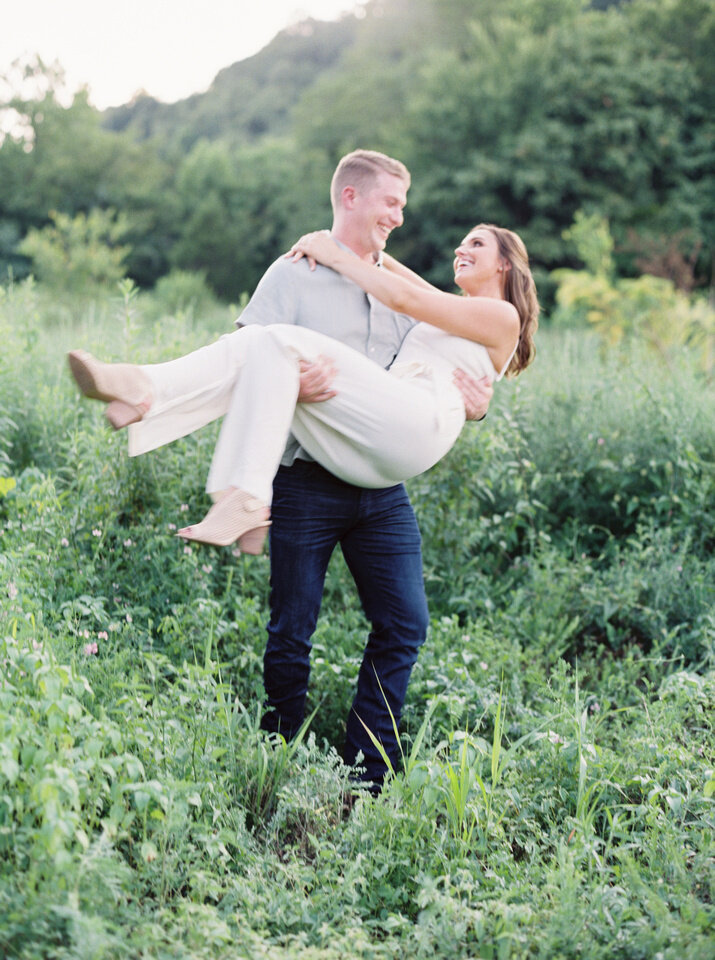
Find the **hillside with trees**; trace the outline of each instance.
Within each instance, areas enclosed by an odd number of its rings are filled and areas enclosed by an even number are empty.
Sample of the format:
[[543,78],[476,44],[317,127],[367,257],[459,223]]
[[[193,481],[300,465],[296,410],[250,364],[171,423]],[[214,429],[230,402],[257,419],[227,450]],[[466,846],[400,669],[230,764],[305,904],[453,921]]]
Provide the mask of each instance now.
[[565,0],[371,0],[360,19],[350,15],[333,24],[308,21],[278,35],[263,51],[220,72],[208,91],[171,105],[145,97],[101,115],[88,104],[86,93],[66,90],[61,72],[38,62],[19,67],[7,79],[0,108],[6,133],[0,147],[0,273],[22,276],[33,268],[19,248],[28,231],[50,224],[53,211],[73,217],[96,209],[120,212],[125,219],[126,268],[135,282],[148,287],[173,268],[203,271],[216,294],[232,300],[253,289],[265,265],[302,231],[328,224],[327,180],[339,154],[362,144],[403,158],[414,174],[407,217],[392,250],[439,284],[450,283],[445,255],[462,231],[476,220],[498,221],[520,231],[529,245],[547,302],[553,290],[546,275],[555,267],[577,265],[574,247],[562,236],[578,212],[607,218],[615,242],[615,267],[622,277],[648,272],[671,279],[682,289],[703,288],[711,282],[712,212],[714,6],[707,0],[640,0],[594,4]]
[[265,135],[284,135],[290,130],[292,108],[318,76],[334,67],[355,39],[357,20],[349,15],[335,22],[323,22],[309,19],[283,30],[261,51],[220,71],[207,91],[172,104],[165,104],[147,95],[140,95],[128,104],[105,111],[104,127],[117,132],[128,130],[139,140],[156,139],[162,152],[187,151],[200,139],[231,141],[236,146],[253,142]]

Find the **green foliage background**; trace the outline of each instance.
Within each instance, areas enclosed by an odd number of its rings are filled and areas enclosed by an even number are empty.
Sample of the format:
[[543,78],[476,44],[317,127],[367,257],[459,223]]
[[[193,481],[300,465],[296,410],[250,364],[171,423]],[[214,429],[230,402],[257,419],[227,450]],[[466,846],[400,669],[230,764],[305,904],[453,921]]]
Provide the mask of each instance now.
[[[710,0],[370,0],[363,16],[286,31],[262,52],[221,72],[208,92],[171,105],[144,97],[102,116],[53,69],[37,62],[16,66],[0,108],[7,133],[0,144],[0,816],[0,953],[24,960],[94,958],[483,958],[487,960],[711,960],[714,947],[715,664],[713,314],[703,294],[711,280],[713,25]],[[403,722],[403,762],[380,799],[352,795],[338,753],[367,628],[342,559],[333,558],[314,644],[310,726],[293,745],[259,733],[269,560],[184,545],[173,531],[208,506],[202,488],[216,428],[131,462],[94,405],[79,399],[65,370],[64,352],[80,345],[103,357],[149,362],[185,353],[228,330],[239,305],[269,262],[299,233],[328,223],[327,186],[336,159],[357,145],[385,150],[405,160],[414,176],[406,222],[390,248],[442,285],[450,284],[448,250],[472,222],[492,219],[519,230],[528,242],[546,309],[535,365],[515,383],[501,383],[486,423],[466,429],[448,459],[409,485],[423,534],[431,633],[412,676]]]
[[267,261],[303,232],[329,223],[328,182],[339,155],[360,145],[383,150],[404,159],[415,176],[405,224],[394,241],[394,251],[436,282],[449,284],[449,252],[464,229],[481,220],[498,222],[522,232],[541,279],[542,295],[549,299],[548,271],[574,262],[575,251],[561,235],[578,210],[607,217],[614,235],[619,276],[649,270],[688,289],[711,281],[713,202],[713,76],[714,14],[711,0],[631,0],[613,5],[570,0],[370,0],[361,18],[346,16],[338,23],[307,22],[282,33],[260,53],[219,73],[209,91],[174,104],[161,104],[146,96],[101,115],[89,105],[85,94],[66,90],[61,71],[32,61],[11,71],[1,106],[10,132],[0,144],[0,275],[23,276],[31,267],[18,245],[29,230],[47,225],[53,211],[71,216],[112,207],[127,217],[128,273],[140,285],[151,285],[172,267],[204,271],[215,293],[233,299],[253,289]]
[[173,535],[177,526],[206,509],[203,484],[215,428],[133,461],[124,454],[125,437],[109,432],[98,405],[80,399],[65,369],[64,351],[79,342],[102,356],[156,360],[182,353],[227,330],[231,317],[195,275],[177,273],[147,296],[125,281],[117,292],[81,298],[26,281],[0,289],[0,596],[0,944],[7,957],[375,958],[419,957],[708,959],[715,939],[712,836],[715,789],[713,503],[715,448],[713,395],[696,351],[685,346],[667,362],[633,338],[602,356],[595,330],[541,331],[538,361],[518,382],[501,384],[486,423],[467,429],[447,460],[409,485],[423,534],[431,629],[412,677],[403,722],[404,763],[379,800],[351,796],[338,753],[367,629],[343,561],[336,556],[329,572],[324,609],[314,640],[310,728],[297,744],[271,743],[259,733],[269,560],[185,545]]

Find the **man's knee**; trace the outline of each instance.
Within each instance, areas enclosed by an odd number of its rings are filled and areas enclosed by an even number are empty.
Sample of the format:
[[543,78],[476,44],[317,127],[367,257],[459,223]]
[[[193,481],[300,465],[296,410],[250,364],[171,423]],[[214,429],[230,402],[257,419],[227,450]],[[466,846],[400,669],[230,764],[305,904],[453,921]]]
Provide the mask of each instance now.
[[418,650],[425,642],[429,626],[429,613],[425,596],[414,596],[411,603],[405,605],[398,609],[393,609],[385,616],[372,616],[372,635],[381,642],[391,645],[397,644],[403,648]]

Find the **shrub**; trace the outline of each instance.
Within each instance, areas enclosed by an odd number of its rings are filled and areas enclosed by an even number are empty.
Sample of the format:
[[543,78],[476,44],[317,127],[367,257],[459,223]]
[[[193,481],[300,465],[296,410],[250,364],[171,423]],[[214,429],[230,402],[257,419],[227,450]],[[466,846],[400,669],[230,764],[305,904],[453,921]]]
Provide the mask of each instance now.
[[590,323],[603,339],[607,349],[611,349],[625,338],[633,338],[653,349],[666,361],[687,345],[696,350],[702,370],[709,376],[712,371],[713,338],[715,334],[715,312],[705,299],[691,297],[678,290],[671,280],[646,274],[634,278],[616,279],[612,257],[613,244],[606,219],[597,215],[587,216],[579,211],[572,227],[563,236],[573,242],[579,257],[587,267],[581,271],[565,269],[553,270],[552,279],[557,282],[555,320],[556,325],[567,326]]
[[35,273],[40,280],[52,287],[77,294],[91,291],[98,286],[114,284],[124,276],[123,262],[129,251],[129,247],[119,242],[128,229],[126,218],[110,210],[106,211],[94,207],[89,214],[80,213],[74,216],[55,212],[50,213],[51,224],[41,229],[31,229],[18,248],[19,252],[32,259]]
[[104,356],[160,359],[193,348],[227,323],[217,311],[195,323],[147,321],[146,299],[124,284],[118,309],[107,294],[70,319],[33,283],[13,285],[0,300],[0,409],[8,428],[0,500],[0,952],[22,957],[151,956],[325,960],[438,956],[606,958],[662,955],[665,960],[703,960],[710,957],[714,927],[710,823],[713,799],[712,397],[686,354],[668,367],[630,344],[603,361],[592,334],[542,330],[537,362],[517,383],[500,385],[486,423],[468,427],[450,457],[410,485],[422,529],[432,622],[410,684],[402,722],[404,763],[378,800],[352,789],[337,753],[368,628],[343,559],[337,554],[329,569],[324,609],[314,639],[310,727],[301,742],[290,745],[259,732],[269,561],[181,543],[172,529],[207,506],[203,485],[216,427],[132,461],[104,422],[101,406],[80,399],[65,370],[64,346],[85,345]]
[[149,317],[175,317],[180,322],[185,319],[191,320],[202,315],[207,309],[215,305],[215,298],[208,285],[204,273],[176,269],[159,279],[144,306],[145,311]]

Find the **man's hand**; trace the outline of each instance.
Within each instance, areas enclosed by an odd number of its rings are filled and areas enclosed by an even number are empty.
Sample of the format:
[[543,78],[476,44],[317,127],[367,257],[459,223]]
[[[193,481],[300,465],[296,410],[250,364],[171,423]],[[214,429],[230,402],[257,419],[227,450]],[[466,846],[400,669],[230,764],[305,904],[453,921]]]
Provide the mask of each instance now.
[[331,389],[331,386],[337,371],[332,360],[326,356],[320,355],[314,362],[300,361],[300,384],[297,402],[306,403],[321,402],[336,396],[336,391]]
[[480,420],[485,417],[493,394],[493,387],[488,377],[484,377],[477,381],[458,368],[453,373],[453,381],[461,393],[464,401],[467,420]]

